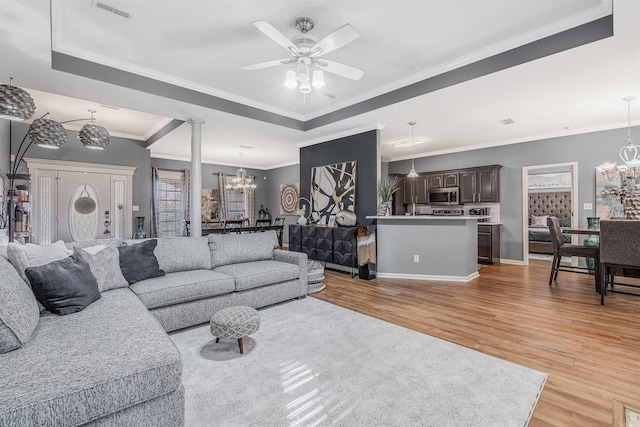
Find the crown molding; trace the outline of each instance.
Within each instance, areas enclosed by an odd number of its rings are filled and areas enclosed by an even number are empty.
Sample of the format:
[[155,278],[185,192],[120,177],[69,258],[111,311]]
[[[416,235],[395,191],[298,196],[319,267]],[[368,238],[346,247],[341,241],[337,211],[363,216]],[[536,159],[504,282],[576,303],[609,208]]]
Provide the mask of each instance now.
[[298,143],[295,145],[299,148],[301,148],[326,142],[333,140],[342,138],[366,132],[373,130],[383,130],[386,125],[382,123],[376,123],[354,128],[324,136],[303,142]]

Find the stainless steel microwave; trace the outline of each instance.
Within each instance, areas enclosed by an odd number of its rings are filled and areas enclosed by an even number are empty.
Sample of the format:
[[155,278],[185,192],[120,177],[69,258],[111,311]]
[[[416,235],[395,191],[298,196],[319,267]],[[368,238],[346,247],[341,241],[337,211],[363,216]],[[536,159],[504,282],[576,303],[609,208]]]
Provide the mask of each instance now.
[[428,204],[433,205],[459,205],[459,187],[445,187],[443,188],[434,188],[428,189]]

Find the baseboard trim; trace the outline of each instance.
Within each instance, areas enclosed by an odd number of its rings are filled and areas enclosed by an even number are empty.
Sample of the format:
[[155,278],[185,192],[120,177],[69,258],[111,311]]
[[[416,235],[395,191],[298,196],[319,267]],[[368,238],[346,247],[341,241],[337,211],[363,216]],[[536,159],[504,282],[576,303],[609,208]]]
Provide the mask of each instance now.
[[383,273],[378,271],[375,275],[379,278],[402,279],[420,280],[437,281],[465,282],[468,282],[480,276],[477,271],[467,276],[455,276],[433,275],[408,274],[400,273]]
[[500,262],[500,263],[504,264],[517,265],[526,265],[523,263],[525,262],[521,260],[503,259],[501,257]]

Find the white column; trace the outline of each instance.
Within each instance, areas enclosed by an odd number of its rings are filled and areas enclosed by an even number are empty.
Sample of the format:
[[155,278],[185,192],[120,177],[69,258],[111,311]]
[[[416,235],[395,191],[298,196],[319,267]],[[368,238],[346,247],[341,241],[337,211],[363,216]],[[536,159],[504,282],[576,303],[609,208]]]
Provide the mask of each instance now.
[[189,121],[191,128],[191,188],[190,186],[191,196],[190,235],[194,237],[202,237],[201,211],[201,193],[202,183],[201,160],[201,126],[204,122],[198,122],[191,119]]

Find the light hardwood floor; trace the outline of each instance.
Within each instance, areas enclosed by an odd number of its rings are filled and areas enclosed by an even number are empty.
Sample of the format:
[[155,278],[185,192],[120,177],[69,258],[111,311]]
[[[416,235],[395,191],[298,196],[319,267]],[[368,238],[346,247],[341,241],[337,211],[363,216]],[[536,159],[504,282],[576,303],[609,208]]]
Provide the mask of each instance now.
[[548,287],[549,262],[534,261],[528,266],[503,265],[486,267],[480,271],[480,277],[467,283],[388,279],[361,280],[342,273],[326,271],[325,277],[326,289],[310,296],[480,351],[549,374],[548,379],[529,426],[611,426],[613,422],[614,399],[640,409],[640,296],[608,293],[604,306],[600,305],[599,296],[595,291],[592,276],[560,271],[557,282]]

